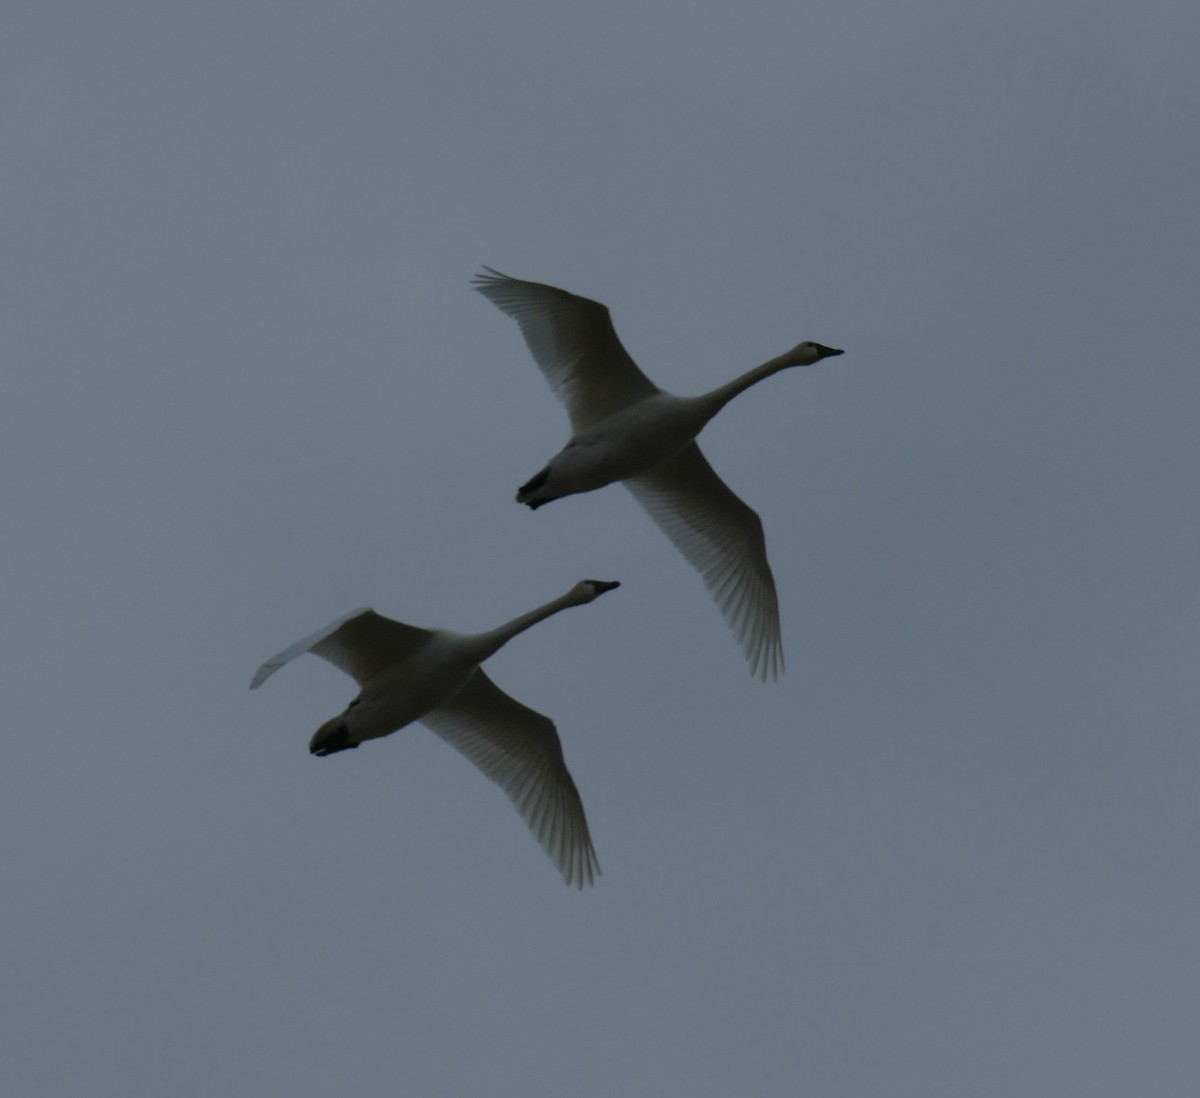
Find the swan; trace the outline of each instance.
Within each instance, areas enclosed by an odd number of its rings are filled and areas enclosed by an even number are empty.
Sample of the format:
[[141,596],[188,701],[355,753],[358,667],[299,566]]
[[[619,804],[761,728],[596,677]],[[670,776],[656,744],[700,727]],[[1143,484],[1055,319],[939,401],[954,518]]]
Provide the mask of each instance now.
[[419,719],[502,787],[569,885],[592,884],[599,868],[579,794],[567,768],[554,722],[505,694],[479,666],[519,633],[563,610],[588,603],[620,585],[617,581],[582,580],[562,596],[487,632],[472,634],[421,628],[395,621],[367,608],[352,611],[293,644],[260,665],[250,684],[256,689],[278,669],[309,651],[354,677],[361,690],[341,714],[325,722],[310,739],[309,752],[321,757],[358,747],[365,741],[386,736]]
[[473,280],[473,287],[518,323],[528,348],[558,398],[565,404],[573,433],[565,447],[519,489],[516,499],[534,509],[554,500],[621,481],[702,578],[744,651],[751,673],[764,681],[776,678],[783,668],[777,597],[759,516],[724,484],[693,441],[705,425],[735,396],[779,371],[843,354],[842,350],[806,341],[710,392],[694,397],[679,397],[656,388],[623,348],[605,305],[549,285],[516,279],[486,266]]

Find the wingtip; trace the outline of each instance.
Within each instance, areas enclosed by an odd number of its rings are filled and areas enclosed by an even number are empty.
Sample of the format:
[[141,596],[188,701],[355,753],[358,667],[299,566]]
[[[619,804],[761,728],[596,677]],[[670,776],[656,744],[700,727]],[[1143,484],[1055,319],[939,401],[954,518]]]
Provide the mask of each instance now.
[[752,676],[765,684],[778,681],[785,672],[784,662],[781,654],[777,654],[773,657],[766,658],[759,662],[751,663],[749,669]]
[[485,264],[481,266],[481,271],[474,274],[471,281],[472,288],[481,292],[487,287],[498,281],[511,280],[509,276]]
[[601,870],[598,860],[593,852],[583,852],[583,861],[577,866],[560,867],[566,885],[582,892],[586,888],[594,887],[596,883],[596,878],[601,875]]

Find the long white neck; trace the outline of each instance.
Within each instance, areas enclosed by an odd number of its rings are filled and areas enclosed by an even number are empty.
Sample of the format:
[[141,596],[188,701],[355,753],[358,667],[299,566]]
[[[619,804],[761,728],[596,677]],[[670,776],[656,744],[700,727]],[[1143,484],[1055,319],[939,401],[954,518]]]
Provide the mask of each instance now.
[[572,596],[573,592],[568,593],[525,613],[498,627],[483,633],[473,635],[471,639],[476,643],[484,654],[479,656],[479,663],[488,658],[516,636],[542,621],[563,610],[578,604]]
[[768,361],[746,372],[728,383],[697,398],[704,403],[706,407],[711,407],[710,418],[718,412],[735,397],[757,383],[790,366],[797,364],[790,354],[784,354]]

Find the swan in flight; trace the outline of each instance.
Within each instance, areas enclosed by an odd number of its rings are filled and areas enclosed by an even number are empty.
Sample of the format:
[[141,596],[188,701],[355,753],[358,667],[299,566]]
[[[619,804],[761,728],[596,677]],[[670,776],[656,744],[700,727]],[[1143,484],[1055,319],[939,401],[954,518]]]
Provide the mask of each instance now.
[[487,632],[471,634],[421,628],[397,622],[368,609],[355,610],[292,645],[265,662],[252,677],[251,689],[258,687],[277,670],[305,652],[319,656],[356,679],[361,691],[342,713],[324,723],[311,738],[308,750],[319,757],[355,748],[365,741],[388,735],[417,720],[424,723],[503,788],[547,854],[552,858],[569,885],[592,884],[599,869],[579,794],[567,768],[554,722],[505,694],[479,666],[516,635],[560,611],[589,603],[620,583],[584,579],[560,597]]
[[548,285],[516,279],[487,267],[473,279],[473,287],[518,323],[529,350],[557,396],[566,406],[573,434],[568,444],[519,490],[516,499],[534,509],[563,496],[595,490],[619,479],[701,576],[743,650],[752,674],[764,680],[776,678],[783,666],[777,597],[759,516],[722,482],[694,441],[704,426],[733,398],[751,386],[788,367],[809,365],[844,352],[807,340],[710,393],[684,398],[659,390],[623,349],[606,306]]

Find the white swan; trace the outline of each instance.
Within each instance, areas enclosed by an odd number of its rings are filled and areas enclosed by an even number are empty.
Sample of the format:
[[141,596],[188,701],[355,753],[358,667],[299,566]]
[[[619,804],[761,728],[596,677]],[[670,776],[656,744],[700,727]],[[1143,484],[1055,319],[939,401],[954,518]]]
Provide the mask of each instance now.
[[518,323],[530,351],[557,396],[566,406],[574,434],[565,447],[517,492],[517,501],[534,508],[567,495],[590,491],[620,479],[701,576],[742,647],[753,674],[764,680],[776,678],[783,666],[777,598],[759,516],[722,482],[693,441],[702,429],[735,395],[787,367],[810,365],[844,351],[806,341],[713,391],[696,397],[679,397],[660,390],[647,378],[622,347],[606,306],[548,285],[515,279],[487,267],[473,279],[473,287]]
[[560,597],[493,630],[473,635],[404,625],[367,609],[355,610],[292,645],[265,662],[254,675],[250,688],[258,687],[277,670],[303,653],[313,652],[353,677],[362,689],[342,713],[321,725],[308,746],[313,755],[323,756],[358,747],[364,741],[388,735],[417,720],[423,722],[503,788],[569,885],[591,884],[599,870],[580,797],[566,765],[553,721],[516,701],[496,686],[479,665],[516,635],[564,609],[589,603],[620,583],[584,580]]

